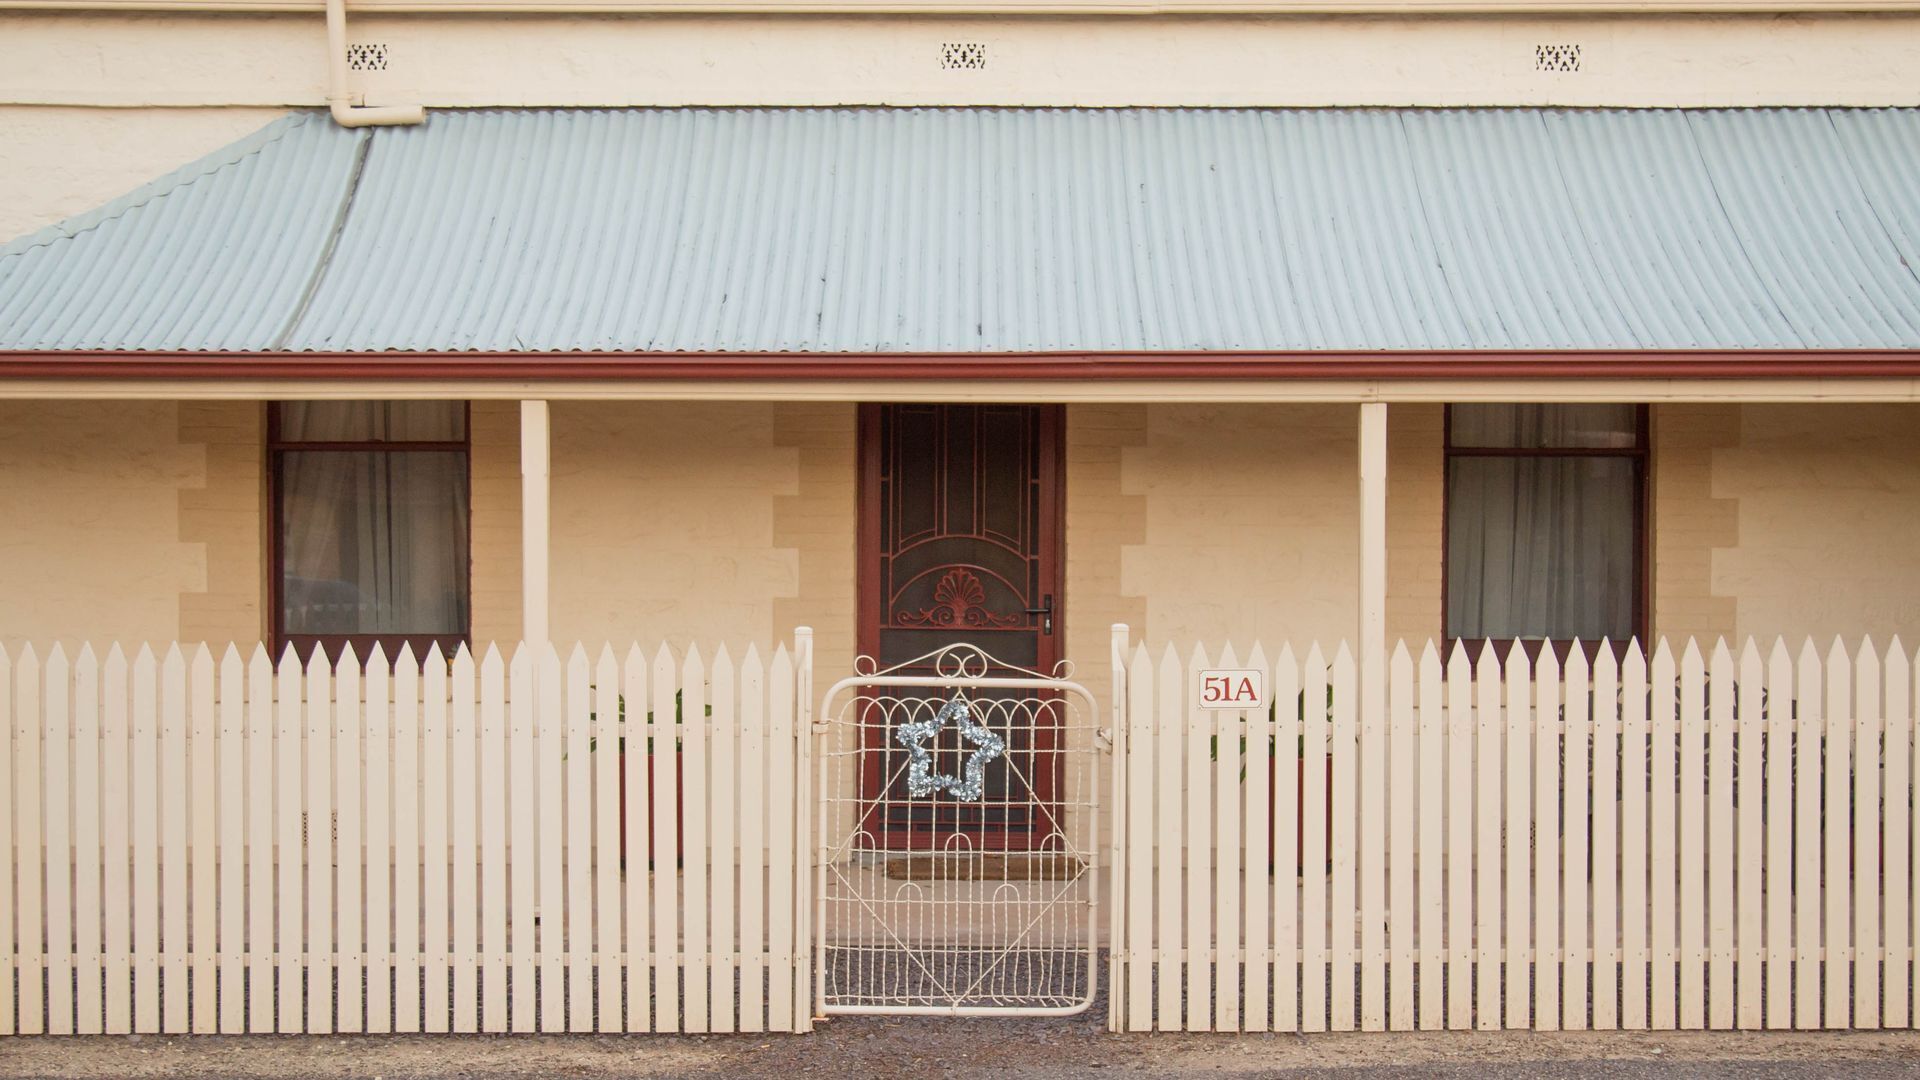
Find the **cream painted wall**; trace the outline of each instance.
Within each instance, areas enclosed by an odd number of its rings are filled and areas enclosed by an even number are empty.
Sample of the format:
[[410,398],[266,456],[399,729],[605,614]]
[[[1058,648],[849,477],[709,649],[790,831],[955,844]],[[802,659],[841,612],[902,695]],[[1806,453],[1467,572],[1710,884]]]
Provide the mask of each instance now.
[[1910,649],[1920,643],[1920,434],[1920,409],[1912,406],[1779,406],[1740,407],[1736,444],[1715,451],[1713,495],[1737,505],[1737,544],[1713,553],[1713,592],[1733,599],[1739,636],[1813,638],[1824,648],[1836,634],[1852,640],[1869,633],[1881,644],[1898,632]]
[[[260,128],[284,111],[256,108],[135,109],[0,107],[0,243],[91,209]],[[0,20],[0,41],[6,38],[5,20]]]
[[1148,443],[1150,405],[1074,405],[1066,408],[1065,441],[1065,583],[1060,616],[1065,656],[1074,662],[1078,675],[1105,704],[1109,677],[1110,628],[1114,623],[1127,622],[1136,641],[1149,625],[1146,598],[1130,591],[1124,573],[1124,552],[1147,542],[1147,498],[1126,488],[1127,458]]
[[1123,548],[1120,562],[1123,594],[1145,598],[1144,638],[1185,645],[1202,640],[1330,642],[1353,637],[1357,623],[1357,409],[1352,406],[1168,406],[1149,407],[1145,444],[1122,451],[1122,493],[1139,497],[1144,505],[1144,540]]
[[[1197,641],[1324,643],[1331,649],[1357,632],[1358,540],[1357,407],[1349,405],[1160,406],[1073,407],[1069,410],[1068,557],[1071,651],[1083,663],[1104,663],[1108,623],[1129,621],[1136,639],[1187,646]],[[1389,634],[1419,643],[1439,634],[1442,447],[1442,409],[1420,404],[1389,409]]]
[[1719,552],[1740,544],[1738,500],[1725,494],[1716,474],[1716,455],[1724,448],[1738,444],[1740,436],[1740,407],[1736,405],[1688,405],[1658,405],[1651,409],[1650,516],[1652,617],[1650,631],[1656,638],[1712,640],[1735,633],[1735,600],[1717,591],[1712,568]]
[[[853,654],[856,489],[854,405],[594,403],[555,406],[555,633],[560,640],[783,641],[797,624],[816,627],[820,677],[848,670]],[[1097,405],[1067,410],[1066,652],[1104,702],[1109,625],[1124,620],[1138,641],[1337,639],[1352,635],[1356,528],[1353,406]],[[257,641],[263,624],[264,509],[262,405],[244,402],[0,403],[0,640]],[[1667,636],[1920,637],[1920,413],[1913,405],[1661,406],[1654,413],[1654,633]],[[1418,644],[1438,631],[1442,513],[1441,409],[1434,405],[1390,409],[1389,634]],[[473,415],[473,584],[475,640],[516,640],[520,629],[517,409],[504,403],[476,403]]]
[[258,402],[185,401],[178,403],[178,435],[183,446],[203,448],[204,467],[199,483],[188,482],[178,490],[179,539],[201,548],[205,571],[202,586],[180,594],[178,639],[189,642],[230,643],[246,648],[262,640],[264,634],[267,539],[265,436],[266,404]]
[[[850,666],[853,598],[853,405],[570,405],[555,409],[554,628],[558,640],[767,643],[788,640],[796,625],[817,625],[820,671]],[[35,639],[258,643],[264,628],[266,546],[264,404],[248,402],[0,403],[0,645]],[[472,409],[472,606],[475,643],[517,641],[521,630],[518,411],[512,403],[478,402]]]
[[472,640],[479,649],[489,642],[510,643],[520,641],[524,628],[522,613],[522,544],[519,403],[507,401],[481,401],[470,404],[470,480],[471,518],[470,535]]
[[[1910,405],[1684,405],[1656,405],[1652,412],[1651,513],[1652,635],[1672,640],[1787,636],[1793,639],[1901,635],[1909,642],[1920,641],[1920,548],[1911,539],[1920,523],[1920,410]],[[1444,518],[1439,407],[1394,406],[1392,430],[1389,633],[1416,642],[1434,633],[1440,622],[1440,556]]]
[[1387,634],[1390,642],[1405,641],[1414,651],[1443,635],[1442,605],[1445,465],[1444,405],[1421,404],[1389,406]]
[[0,643],[12,648],[29,639],[44,646],[51,641],[137,644],[172,641],[180,631],[182,593],[204,590],[207,572],[205,548],[181,539],[181,492],[205,484],[205,451],[180,440],[180,407],[173,402],[34,404],[0,401],[0,558]]
[[[1184,644],[1200,639],[1327,641],[1352,636],[1357,526],[1352,406],[1167,406],[1076,406],[1069,411],[1069,647],[1083,665],[1104,663],[1107,622],[1128,621],[1137,639]],[[1920,408],[1838,405],[1662,405],[1653,409],[1651,499],[1653,634],[1665,637],[1891,635],[1920,638]],[[1389,410],[1389,636],[1416,646],[1440,634],[1444,502],[1443,409],[1433,405],[1396,405]]]
[[[1920,100],[1911,72],[1920,56],[1920,15],[1310,16],[1015,17],[899,16],[360,16],[349,23],[351,41],[387,45],[386,70],[354,73],[352,86],[370,102],[449,106],[762,104],[1262,105],[1601,105],[1914,104]],[[305,15],[59,15],[0,12],[9,61],[0,71],[0,102],[133,107],[318,105],[323,97],[322,20]],[[1536,71],[1536,44],[1579,44],[1580,72]],[[985,68],[953,71],[940,65],[946,41],[985,45]]]
[[798,452],[775,444],[771,404],[664,405],[616,403],[567,404],[552,407],[553,635],[556,642],[663,642],[679,650],[691,643],[770,641],[774,602],[799,595],[799,553],[774,544],[775,499],[798,492]]
[[793,454],[798,473],[792,487],[781,486],[773,496],[773,541],[776,548],[792,552],[797,561],[797,589],[792,595],[773,598],[770,634],[773,640],[787,640],[796,626],[811,626],[815,632],[815,666],[820,690],[852,670],[855,648],[857,513],[857,406],[851,402],[812,404],[773,405],[772,445]]

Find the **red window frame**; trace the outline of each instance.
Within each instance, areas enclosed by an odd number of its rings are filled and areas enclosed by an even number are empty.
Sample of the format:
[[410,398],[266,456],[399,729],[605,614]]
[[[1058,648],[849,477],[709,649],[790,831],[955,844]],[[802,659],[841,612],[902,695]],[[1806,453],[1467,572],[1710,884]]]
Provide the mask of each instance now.
[[[404,645],[411,645],[416,657],[424,658],[429,648],[437,643],[449,658],[459,647],[470,643],[472,626],[472,436],[470,403],[461,402],[463,439],[455,441],[313,441],[284,439],[281,433],[281,402],[268,402],[266,432],[269,565],[267,587],[267,636],[273,656],[280,657],[289,646],[304,663],[320,648],[336,663],[349,644],[362,662],[378,643],[392,660]],[[468,493],[466,522],[467,558],[462,577],[468,600],[463,625],[456,634],[293,634],[286,632],[281,592],[284,572],[284,518],[282,469],[285,453],[316,451],[400,453],[460,453],[465,464],[461,474]]]
[[1466,646],[1469,656],[1477,659],[1486,644],[1492,644],[1497,655],[1507,656],[1516,645],[1530,658],[1536,658],[1543,646],[1550,646],[1563,661],[1577,647],[1591,660],[1600,648],[1600,639],[1455,638],[1448,620],[1452,564],[1451,540],[1452,478],[1454,459],[1465,457],[1596,457],[1628,459],[1632,462],[1634,485],[1634,580],[1632,600],[1632,640],[1609,642],[1617,656],[1624,656],[1633,639],[1648,641],[1651,601],[1650,546],[1650,406],[1636,405],[1635,444],[1632,448],[1598,447],[1535,448],[1484,447],[1455,447],[1453,439],[1454,404],[1445,406],[1443,445],[1442,563],[1440,616],[1442,637],[1448,654],[1457,642]]

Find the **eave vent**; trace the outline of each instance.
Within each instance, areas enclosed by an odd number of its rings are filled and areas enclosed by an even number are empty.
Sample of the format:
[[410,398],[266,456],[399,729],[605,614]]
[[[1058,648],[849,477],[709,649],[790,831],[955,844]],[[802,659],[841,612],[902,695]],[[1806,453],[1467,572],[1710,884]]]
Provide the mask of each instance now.
[[940,67],[947,70],[983,70],[986,66],[987,55],[986,44],[977,42],[948,42],[941,46]]
[[384,43],[376,44],[351,44],[347,46],[347,67],[353,71],[385,71],[388,67],[388,45]]
[[1540,72],[1557,73],[1575,73],[1581,71],[1581,46],[1577,44],[1536,44],[1535,49],[1535,70]]

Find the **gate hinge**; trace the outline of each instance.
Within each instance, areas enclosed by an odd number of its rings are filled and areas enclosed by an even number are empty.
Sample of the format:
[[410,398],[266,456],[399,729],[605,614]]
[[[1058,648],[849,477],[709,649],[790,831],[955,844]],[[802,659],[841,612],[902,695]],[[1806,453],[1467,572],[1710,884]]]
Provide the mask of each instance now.
[[1115,746],[1112,729],[1104,727],[1096,731],[1096,742],[1102,751],[1110,753],[1114,750]]

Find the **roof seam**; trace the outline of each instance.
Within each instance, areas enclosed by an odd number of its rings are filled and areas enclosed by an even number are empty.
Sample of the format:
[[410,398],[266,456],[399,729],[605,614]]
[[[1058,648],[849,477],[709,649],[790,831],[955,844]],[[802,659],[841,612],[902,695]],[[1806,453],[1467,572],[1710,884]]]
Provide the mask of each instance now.
[[1398,111],[1395,119],[1403,150],[1415,177],[1413,192],[1421,222],[1424,226],[1433,264],[1438,271],[1448,301],[1456,312],[1462,315],[1461,328],[1468,338],[1480,337],[1470,319],[1465,317],[1466,309],[1462,307],[1455,290],[1453,280],[1444,256],[1445,247],[1429,213],[1426,197],[1426,184],[1421,180],[1411,137],[1406,128],[1406,117],[1404,111]]
[[1833,132],[1841,157],[1841,162],[1865,205],[1899,260],[1901,265],[1916,282],[1920,284],[1920,273],[1905,257],[1900,239],[1887,224],[1864,180],[1861,163],[1856,160],[1851,143],[1840,130],[1831,109],[1821,109],[1822,115]]
[[[1552,129],[1547,123],[1545,110],[1535,114],[1534,118],[1539,125],[1549,152],[1546,156],[1560,189],[1566,200],[1574,231],[1578,234],[1583,250],[1591,254],[1598,250],[1593,234],[1587,227],[1585,216],[1581,213],[1582,205],[1567,177],[1559,143]],[[1646,344],[1635,319],[1612,303],[1612,298],[1596,289],[1592,299],[1594,314],[1604,320],[1609,314],[1617,319],[1636,345]]]
[[357,134],[358,140],[352,166],[338,208],[322,249],[307,282],[290,315],[270,346],[275,351],[286,349],[293,334],[310,309],[312,302],[329,270],[341,236],[344,231],[363,176],[372,143],[371,130],[362,128]]
[[1807,339],[1807,332],[1792,319],[1768,280],[1768,276],[1748,249],[1744,232],[1729,210],[1721,193],[1718,179],[1712,165],[1707,159],[1693,122],[1691,110],[1680,110],[1688,142],[1694,150],[1709,192],[1740,252],[1755,280],[1785,327],[1800,335],[1803,347]]

